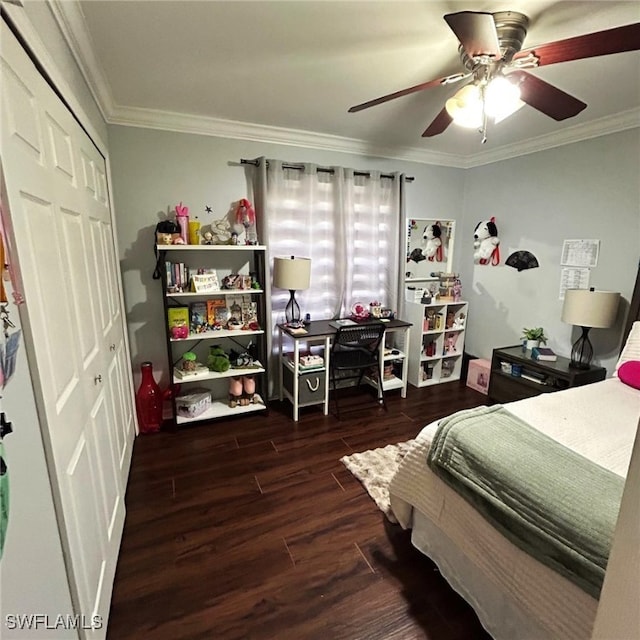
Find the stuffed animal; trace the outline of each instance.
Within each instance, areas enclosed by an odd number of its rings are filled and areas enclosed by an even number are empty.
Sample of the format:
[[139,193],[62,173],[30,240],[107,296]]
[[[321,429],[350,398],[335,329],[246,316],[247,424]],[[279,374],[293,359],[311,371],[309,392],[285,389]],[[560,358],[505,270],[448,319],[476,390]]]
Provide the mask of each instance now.
[[494,266],[498,265],[500,260],[498,231],[495,222],[495,217],[491,217],[491,219],[479,222],[474,231],[474,261],[482,265],[491,264]]
[[224,218],[211,223],[210,228],[215,244],[229,244],[231,239],[231,227],[228,219]]
[[220,372],[226,372],[230,367],[230,361],[229,357],[221,347],[217,345],[210,346],[210,351],[207,362],[207,366],[211,371]]
[[442,242],[441,238],[442,234],[441,228],[439,223],[428,225],[424,228],[423,235],[423,253],[429,261],[436,261],[441,262],[443,258],[442,247]]

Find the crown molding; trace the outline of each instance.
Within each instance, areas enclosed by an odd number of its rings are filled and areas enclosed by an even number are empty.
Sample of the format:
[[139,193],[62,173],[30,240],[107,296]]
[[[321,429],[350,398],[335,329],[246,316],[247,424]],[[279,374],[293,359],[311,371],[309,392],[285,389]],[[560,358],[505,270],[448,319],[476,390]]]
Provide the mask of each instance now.
[[389,147],[373,147],[361,140],[291,129],[148,109],[117,107],[108,120],[109,124],[113,124],[211,136],[324,150],[464,169],[472,168],[538,152],[626,130],[640,127],[640,107],[593,121],[564,128],[560,131],[533,138],[492,150],[464,156],[432,152],[416,147],[393,148]]
[[566,126],[560,131],[547,134],[501,147],[492,151],[480,152],[465,159],[464,168],[472,168],[542,151],[623,131],[640,127],[640,108],[635,108],[623,112],[588,122],[572,126]]
[[52,12],[107,124],[128,126],[276,144],[383,158],[441,166],[467,169],[497,162],[633,128],[640,127],[640,108],[574,126],[565,126],[559,131],[467,156],[434,152],[417,147],[390,147],[374,146],[362,140],[307,131],[136,107],[126,107],[115,104],[108,81],[94,53],[91,40],[82,11],[77,3],[60,0],[47,0]]
[[117,107],[108,119],[109,124],[137,127],[234,139],[338,152],[454,167],[461,167],[464,161],[463,157],[435,153],[412,147],[396,148],[379,146],[375,147],[362,140],[312,132],[215,118],[133,107]]

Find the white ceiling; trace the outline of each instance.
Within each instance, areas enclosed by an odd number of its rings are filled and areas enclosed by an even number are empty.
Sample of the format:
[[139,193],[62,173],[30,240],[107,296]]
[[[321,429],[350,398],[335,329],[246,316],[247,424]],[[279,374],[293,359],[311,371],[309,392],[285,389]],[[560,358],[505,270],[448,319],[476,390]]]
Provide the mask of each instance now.
[[444,105],[446,98],[460,86],[431,88],[355,114],[346,113],[350,106],[394,91],[462,70],[457,51],[458,42],[442,15],[457,11],[519,11],[529,16],[530,26],[523,48],[640,21],[640,2],[591,1],[583,2],[521,1],[336,1],[116,1],[88,0],[77,3],[53,0],[54,13],[62,25],[108,121],[194,131],[276,142],[291,141],[310,146],[461,166],[477,164],[640,125],[640,51],[546,66],[532,73],[588,103],[588,107],[576,117],[558,123],[528,106],[489,130],[487,143],[481,146],[479,133],[452,126],[435,138],[421,138],[422,132]]

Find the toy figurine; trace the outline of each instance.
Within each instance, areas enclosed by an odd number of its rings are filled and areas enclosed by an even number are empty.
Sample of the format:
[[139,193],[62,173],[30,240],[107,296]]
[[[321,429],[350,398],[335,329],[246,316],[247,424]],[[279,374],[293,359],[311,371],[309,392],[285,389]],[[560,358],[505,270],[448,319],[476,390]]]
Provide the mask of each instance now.
[[453,311],[449,311],[447,312],[445,328],[448,329],[454,328],[453,327],[455,319],[455,315]]
[[457,302],[461,300],[462,294],[462,287],[460,279],[455,279],[452,291],[453,291],[453,294],[454,302]]
[[255,380],[253,376],[249,375],[244,375],[246,376],[242,376],[243,394],[239,404],[242,406],[247,406],[255,401],[256,398],[255,393]]
[[238,201],[238,205],[236,209],[235,216],[236,218],[234,228],[235,229],[244,231],[245,239],[244,245],[258,245],[256,229],[256,214],[251,204],[248,200],[243,198]]
[[196,370],[197,366],[196,358],[197,358],[196,354],[192,352],[185,352],[182,357],[182,370],[186,372],[191,372]]
[[184,339],[188,338],[189,334],[189,328],[184,321],[178,320],[175,325],[171,327],[171,334],[172,338],[177,339]]
[[234,408],[241,403],[243,391],[242,378],[238,376],[234,377],[231,377],[229,381],[229,407]]
[[444,353],[447,354],[455,353],[456,349],[455,344],[457,340],[457,334],[451,334],[446,337],[445,342],[445,346]]

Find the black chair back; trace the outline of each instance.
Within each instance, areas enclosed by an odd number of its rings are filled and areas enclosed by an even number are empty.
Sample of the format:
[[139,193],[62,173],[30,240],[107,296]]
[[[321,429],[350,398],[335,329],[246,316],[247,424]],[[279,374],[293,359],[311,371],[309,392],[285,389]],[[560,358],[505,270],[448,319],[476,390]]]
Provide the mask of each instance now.
[[359,352],[377,359],[379,346],[384,335],[385,329],[384,323],[379,322],[375,323],[365,323],[357,325],[351,325],[338,328],[337,332],[334,339],[332,349],[333,355],[337,352],[346,354],[352,351],[354,355]]
[[[380,358],[380,347],[385,331],[385,325],[381,322],[375,322],[339,327],[333,339],[333,343],[329,361],[329,366],[337,416],[339,417],[337,379],[338,372],[341,381],[350,378],[357,378],[357,386],[361,385],[365,372],[375,368],[378,381],[378,394],[379,402],[386,408],[386,402],[384,396]],[[352,371],[352,375],[344,375],[348,371]]]

